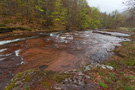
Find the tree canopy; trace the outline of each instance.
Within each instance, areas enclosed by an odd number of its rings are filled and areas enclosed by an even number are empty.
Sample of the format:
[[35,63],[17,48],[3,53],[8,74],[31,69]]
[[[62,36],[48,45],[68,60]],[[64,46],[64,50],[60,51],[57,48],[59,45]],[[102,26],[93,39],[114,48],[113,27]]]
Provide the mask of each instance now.
[[5,16],[10,16],[10,17],[14,16],[18,18],[19,18],[20,22],[23,18],[27,19],[29,23],[33,23],[35,22],[39,24],[41,24],[42,27],[50,28],[51,27],[63,29],[69,30],[70,29],[79,29],[83,30],[85,29],[106,28],[110,28],[114,27],[110,25],[114,25],[117,21],[117,23],[121,24],[120,17],[120,15],[109,15],[105,13],[101,13],[97,8],[91,7],[88,4],[86,0],[0,0],[0,15]]

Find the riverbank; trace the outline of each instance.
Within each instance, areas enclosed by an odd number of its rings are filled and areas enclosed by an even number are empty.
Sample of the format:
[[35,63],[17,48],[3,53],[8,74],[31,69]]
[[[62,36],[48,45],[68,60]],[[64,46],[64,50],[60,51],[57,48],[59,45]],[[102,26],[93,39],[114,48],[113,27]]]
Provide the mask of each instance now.
[[115,90],[119,89],[118,90],[122,89],[127,90],[133,90],[135,87],[135,69],[134,71],[135,67],[135,44],[134,44],[130,42],[125,42],[121,43],[122,46],[116,48],[114,51],[116,55],[112,57],[108,60],[103,63],[104,65],[108,65],[113,67],[113,70],[107,69],[104,68],[106,67],[101,68],[101,67],[92,68],[88,71],[84,73],[88,75],[89,75],[93,81],[100,85],[101,86],[107,89]]
[[[130,37],[127,37],[131,39],[131,41],[122,42],[121,45],[122,46],[117,47],[112,51],[115,52],[116,55],[113,56],[108,60],[103,63],[104,65],[108,65],[113,67],[113,70],[102,68],[101,67],[91,68],[90,71],[85,72],[85,74],[89,75],[93,81],[94,82],[95,82],[101,86],[106,89],[117,90],[123,89],[126,90],[133,90],[135,87],[135,69],[134,71],[135,67],[135,48],[134,37],[135,39],[134,32],[132,31],[125,31],[128,33],[132,33]],[[117,32],[119,32],[118,30]]]
[[13,32],[28,32],[28,31],[32,32],[39,31],[59,31],[63,30],[61,31],[70,30],[79,30],[81,29],[73,26],[71,26],[67,28],[65,24],[53,24],[51,23],[50,25],[46,25],[46,21],[45,21],[41,19],[36,19],[32,21],[31,21],[27,18],[25,16],[25,18],[17,16],[6,16],[6,15],[4,16],[0,15],[0,33]]

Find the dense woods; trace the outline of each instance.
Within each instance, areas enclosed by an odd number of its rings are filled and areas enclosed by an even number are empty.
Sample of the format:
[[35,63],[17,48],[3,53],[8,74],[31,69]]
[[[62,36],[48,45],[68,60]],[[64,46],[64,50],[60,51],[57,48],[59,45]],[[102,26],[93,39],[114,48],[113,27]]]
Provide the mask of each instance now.
[[[116,28],[123,25],[125,19],[123,18],[126,18],[122,16],[116,11],[115,11],[111,14],[102,13],[96,8],[88,6],[88,4],[86,0],[0,0],[0,14],[2,17],[10,17],[10,19],[8,18],[8,20],[0,20],[1,24],[8,24],[9,27],[11,23],[17,24],[15,23],[21,22],[21,24],[26,24],[28,23],[32,25],[29,27],[36,27],[36,25],[39,27],[51,29],[60,29],[65,30],[74,29],[78,29],[82,30],[86,29],[107,28]],[[11,17],[14,17],[14,19],[11,19]]]

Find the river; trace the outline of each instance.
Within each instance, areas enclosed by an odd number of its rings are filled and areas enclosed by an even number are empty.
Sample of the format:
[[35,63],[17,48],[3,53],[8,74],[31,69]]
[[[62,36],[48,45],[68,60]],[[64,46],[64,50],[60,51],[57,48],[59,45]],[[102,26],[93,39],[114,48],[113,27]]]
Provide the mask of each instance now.
[[25,33],[15,34],[11,36],[7,35],[7,36],[0,37],[0,88],[3,88],[11,79],[16,73],[24,71],[29,69],[44,70],[49,70],[63,72],[70,70],[76,69],[80,68],[89,63],[94,63],[94,62],[98,63],[102,63],[104,61],[109,59],[114,54],[112,51],[116,46],[120,46],[120,42],[125,41],[129,41],[129,39],[125,38],[130,35],[126,34],[113,32],[105,32],[99,31],[95,32],[91,31],[74,31],[70,32],[64,32],[66,33],[58,32],[48,33],[44,32],[30,33]]

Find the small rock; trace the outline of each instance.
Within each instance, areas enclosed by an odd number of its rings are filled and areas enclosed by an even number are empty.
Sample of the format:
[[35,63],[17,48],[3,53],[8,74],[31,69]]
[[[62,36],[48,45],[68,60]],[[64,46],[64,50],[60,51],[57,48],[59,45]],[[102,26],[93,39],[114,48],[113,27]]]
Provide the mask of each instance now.
[[77,74],[80,76],[84,75],[81,71]]

